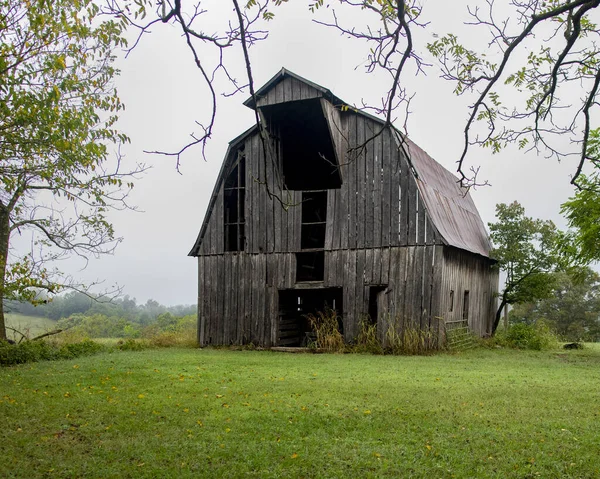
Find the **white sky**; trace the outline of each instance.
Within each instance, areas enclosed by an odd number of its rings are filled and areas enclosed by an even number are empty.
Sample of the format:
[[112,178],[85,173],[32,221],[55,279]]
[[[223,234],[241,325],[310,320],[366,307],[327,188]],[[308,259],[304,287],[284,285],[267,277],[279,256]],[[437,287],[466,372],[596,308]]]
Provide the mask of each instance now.
[[[193,149],[182,158],[181,174],[177,173],[173,158],[144,154],[143,150],[176,150],[189,140],[189,133],[196,130],[194,120],[205,121],[209,112],[208,91],[193,63],[190,52],[174,27],[159,24],[140,43],[128,58],[118,61],[122,72],[116,85],[127,108],[121,116],[120,127],[132,139],[125,149],[127,165],[139,160],[153,167],[136,185],[131,201],[144,213],[122,212],[113,215],[116,232],[125,239],[114,255],[91,261],[86,270],[76,274],[88,280],[98,278],[124,286],[124,292],[142,302],[152,298],[164,304],[191,304],[197,301],[196,260],[187,256],[198,234],[228,142],[253,124],[253,112],[241,104],[249,94],[243,93],[230,98],[221,98],[214,135],[206,150],[207,162],[203,161],[200,148]],[[256,88],[263,84],[283,67],[325,87],[347,102],[359,105],[362,99],[377,104],[388,87],[387,78],[365,74],[362,65],[368,51],[364,44],[344,38],[334,31],[313,23],[305,2],[292,2],[275,10],[276,18],[270,25],[270,38],[250,49]],[[530,216],[554,220],[560,228],[565,225],[558,212],[560,204],[572,194],[569,178],[574,165],[527,155],[515,148],[493,156],[486,150],[471,150],[470,164],[481,166],[480,177],[488,180],[493,186],[477,189],[472,195],[485,223],[493,221],[495,203],[519,201]],[[434,66],[425,77],[405,76],[403,82],[416,93],[409,122],[409,137],[452,172],[462,149],[463,130],[468,111],[463,100],[452,95],[452,86],[440,79]],[[429,28],[443,34],[449,31],[462,32],[458,2],[424,0],[424,7],[433,21]],[[208,8],[218,6],[222,11],[212,21],[222,20],[230,12],[222,7],[229,2],[213,0],[202,3]],[[240,81],[245,81],[240,54],[233,51],[227,54],[239,65],[233,72]],[[221,82],[216,88],[228,91],[230,87]],[[423,41],[423,32],[415,32],[418,41]],[[477,43],[477,36],[468,39]]]

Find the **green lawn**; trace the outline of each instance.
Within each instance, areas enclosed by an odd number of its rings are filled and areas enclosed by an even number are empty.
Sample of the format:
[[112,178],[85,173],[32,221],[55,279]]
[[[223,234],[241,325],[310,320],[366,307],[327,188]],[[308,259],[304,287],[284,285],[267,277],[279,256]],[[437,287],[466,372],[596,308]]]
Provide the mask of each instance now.
[[[30,337],[34,337],[54,329],[56,328],[56,321],[44,317],[32,316],[28,316],[17,313],[6,313],[5,315],[6,325],[17,330]],[[19,340],[21,336],[9,330],[7,334],[9,338]]]
[[169,349],[105,354],[75,360],[40,363],[0,369],[0,443],[2,447],[2,473],[4,477],[302,477],[533,478],[600,478],[600,349],[589,347],[583,351],[525,352],[501,350],[478,350],[456,355],[409,357],[354,355],[297,355],[267,352]]

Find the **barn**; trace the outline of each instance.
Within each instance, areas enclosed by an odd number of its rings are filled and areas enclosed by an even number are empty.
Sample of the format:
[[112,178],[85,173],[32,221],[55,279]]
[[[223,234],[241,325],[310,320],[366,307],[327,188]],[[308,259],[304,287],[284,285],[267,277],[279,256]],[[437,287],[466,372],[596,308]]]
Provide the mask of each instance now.
[[189,255],[198,258],[198,340],[200,345],[301,346],[310,330],[305,315],[329,308],[337,310],[345,341],[353,341],[363,320],[373,322],[382,341],[389,327],[429,329],[440,338],[452,324],[467,327],[480,337],[490,333],[495,311],[499,275],[490,256],[491,245],[483,223],[468,192],[459,187],[458,179],[402,134],[375,117],[348,106],[332,92],[283,68],[243,104],[258,111],[264,128],[253,126],[230,142],[199,235]]

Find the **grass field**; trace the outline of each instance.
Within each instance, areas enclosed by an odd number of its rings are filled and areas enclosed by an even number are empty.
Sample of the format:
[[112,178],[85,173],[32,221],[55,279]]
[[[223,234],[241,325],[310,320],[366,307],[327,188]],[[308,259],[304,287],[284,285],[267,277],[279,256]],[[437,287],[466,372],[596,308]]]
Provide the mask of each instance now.
[[477,350],[461,354],[418,357],[351,355],[298,355],[252,351],[171,349],[108,353],[76,360],[39,363],[0,369],[0,443],[2,447],[2,473],[4,477],[295,477],[536,478],[600,478],[600,348],[589,347],[582,351],[526,352],[503,350]]
[[[16,313],[6,313],[5,317],[6,325],[32,337],[42,334],[55,328],[56,326],[56,321],[47,318],[34,316],[28,316]],[[9,338],[19,340],[21,336],[9,330],[7,334]]]

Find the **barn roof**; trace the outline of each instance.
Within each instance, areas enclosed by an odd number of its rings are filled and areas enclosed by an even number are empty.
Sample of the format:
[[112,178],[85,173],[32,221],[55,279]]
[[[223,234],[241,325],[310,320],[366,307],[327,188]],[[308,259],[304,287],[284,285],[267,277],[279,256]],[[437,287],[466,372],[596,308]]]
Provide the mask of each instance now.
[[418,188],[431,219],[446,244],[484,256],[488,258],[492,246],[483,222],[471,197],[467,190],[461,187],[458,179],[417,145],[395,129],[397,143],[400,147],[404,137],[404,147],[416,172],[416,179]]
[[[489,258],[492,246],[483,222],[468,191],[460,186],[458,178],[436,161],[417,145],[393,127],[394,135],[398,147],[402,147],[407,154],[414,173],[419,191],[431,219],[441,236],[445,244]],[[286,78],[291,78],[310,87],[314,93],[335,105],[347,105],[344,101],[337,97],[329,90],[283,68],[255,93],[255,97],[259,103],[264,98]],[[190,253],[191,257],[196,255],[205,232],[210,214],[223,179],[223,169],[231,151],[237,144],[257,129],[255,125],[229,143],[229,147],[220,173],[199,235]],[[383,125],[383,120],[360,110],[352,109],[356,113],[369,118]],[[243,103],[254,110],[257,104],[251,96]]]

